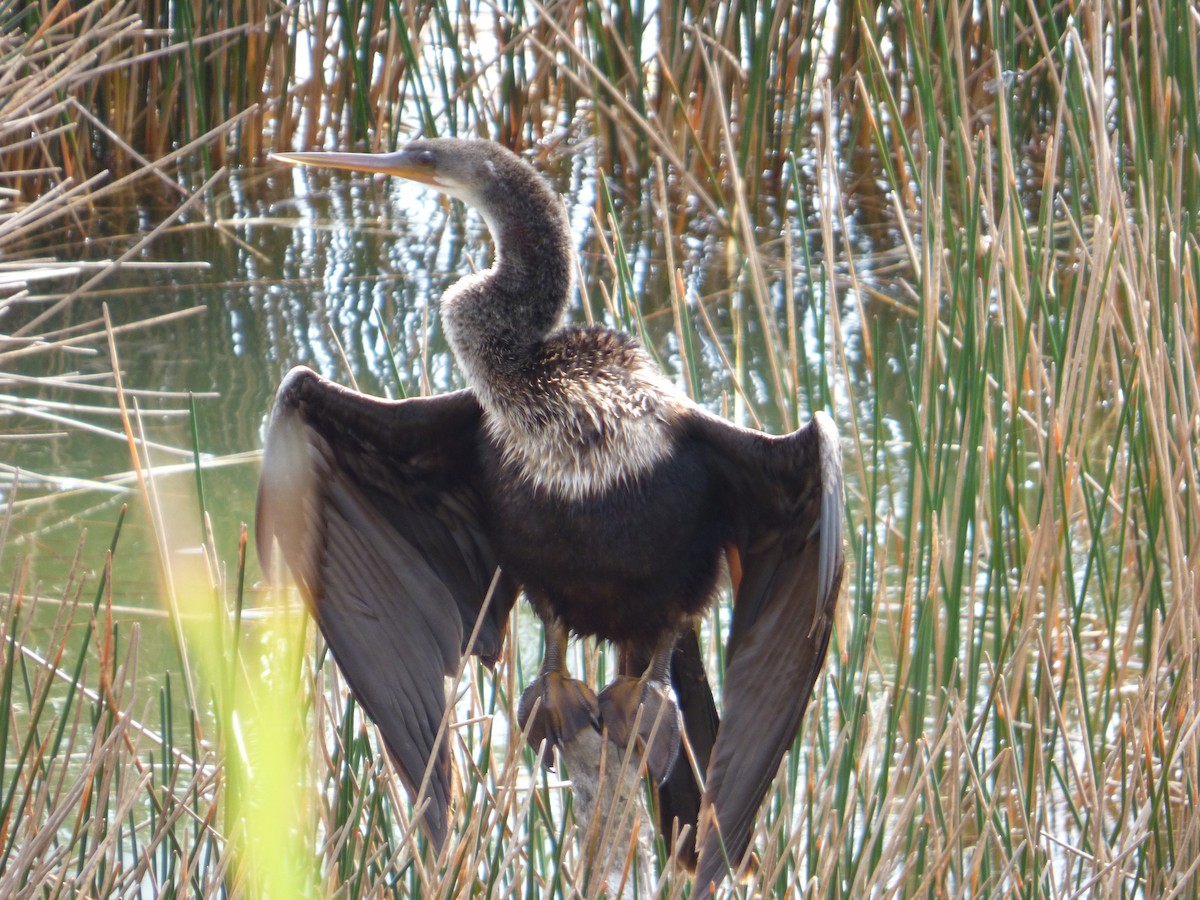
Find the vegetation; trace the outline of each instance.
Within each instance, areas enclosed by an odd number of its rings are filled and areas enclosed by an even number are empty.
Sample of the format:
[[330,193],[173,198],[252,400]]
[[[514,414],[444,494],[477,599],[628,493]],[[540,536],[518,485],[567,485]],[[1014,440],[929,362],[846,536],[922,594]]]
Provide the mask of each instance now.
[[[31,584],[15,474],[4,490],[0,558],[7,576],[0,639],[0,895],[81,893],[543,895],[599,892],[570,826],[570,795],[505,733],[522,680],[537,652],[515,628],[497,676],[475,671],[462,680],[453,736],[461,783],[452,840],[437,859],[408,827],[412,809],[361,719],[286,596],[250,615],[244,553],[231,559],[206,530],[204,558],[184,560],[179,522],[208,521],[198,436],[195,507],[166,506],[144,467],[146,440],[132,392],[119,384],[120,333],[103,320],[68,332],[58,320],[71,297],[31,312],[27,290],[44,268],[32,239],[92,229],[95,204],[133,179],[167,188],[163,228],[182,214],[201,218],[224,164],[258,162],[272,147],[391,146],[414,130],[489,136],[554,157],[596,156],[596,237],[583,313],[634,329],[697,399],[754,424],[781,430],[826,407],[842,429],[848,476],[848,571],[836,645],[803,730],[764,808],[747,895],[1191,896],[1200,866],[1200,589],[1195,562],[1200,541],[1200,228],[1200,9],[1193,0],[976,5],[835,3],[433,3],[96,0],[0,4],[0,279],[0,379],[6,416],[36,408],[36,380],[19,367],[36,355],[54,365],[65,342],[97,344],[112,357],[108,392],[139,474],[135,515],[151,522],[179,664],[152,698],[138,679],[139,627],[123,620],[113,588],[124,517],[104,561],[80,559],[52,585]],[[726,249],[727,287],[711,291],[686,232],[701,227]],[[654,223],[656,243],[629,243],[627,209]],[[580,663],[596,678],[611,662],[588,645]],[[686,895],[687,879],[666,871],[663,894]],[[86,277],[80,295],[142,245]],[[719,682],[718,629],[704,628]]]

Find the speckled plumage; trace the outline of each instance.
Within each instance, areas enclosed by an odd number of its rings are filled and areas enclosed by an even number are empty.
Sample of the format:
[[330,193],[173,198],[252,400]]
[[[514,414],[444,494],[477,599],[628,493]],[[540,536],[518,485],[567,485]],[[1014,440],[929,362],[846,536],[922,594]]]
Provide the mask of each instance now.
[[633,482],[669,456],[674,446],[673,429],[685,402],[649,363],[633,339],[602,329],[569,329],[553,335],[525,375],[526,394],[494,399],[487,410],[487,431],[503,450],[507,470],[534,486],[563,499],[578,500]]

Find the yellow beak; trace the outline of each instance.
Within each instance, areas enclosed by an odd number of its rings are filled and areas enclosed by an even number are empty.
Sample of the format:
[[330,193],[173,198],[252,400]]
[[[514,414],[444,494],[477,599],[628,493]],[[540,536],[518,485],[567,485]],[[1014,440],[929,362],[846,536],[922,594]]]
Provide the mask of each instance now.
[[407,150],[381,154],[369,153],[308,151],[275,153],[271,154],[270,159],[293,165],[329,168],[359,172],[395,176],[427,184],[438,186],[428,165],[419,165]]

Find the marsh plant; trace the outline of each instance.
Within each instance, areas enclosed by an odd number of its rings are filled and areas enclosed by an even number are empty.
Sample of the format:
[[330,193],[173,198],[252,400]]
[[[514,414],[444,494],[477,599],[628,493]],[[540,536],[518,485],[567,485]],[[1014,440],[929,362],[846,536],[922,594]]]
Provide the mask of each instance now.
[[[1200,867],[1200,587],[1199,395],[1200,9],[1194,1],[997,4],[830,3],[246,2],[98,0],[0,6],[0,395],[2,471],[0,665],[0,894],[50,896],[131,894],[596,896],[603,889],[573,831],[570,791],[506,731],[539,649],[514,626],[495,676],[470,666],[457,683],[452,743],[458,777],[450,840],[437,856],[414,829],[407,797],[291,593],[267,593],[241,541],[225,547],[211,529],[213,458],[198,427],[181,447],[191,498],[166,503],[141,403],[195,420],[194,400],[121,381],[121,344],[140,323],[68,314],[174,226],[239,232],[219,213],[229,167],[260,165],[271,148],[389,148],[418,132],[496,137],[554,167],[583,157],[593,185],[580,316],[630,328],[696,399],[751,425],[782,430],[825,408],[841,429],[847,474],[848,570],[835,642],[810,713],[757,821],[757,865],[738,889],[748,896],[1192,896]],[[5,449],[85,427],[99,405],[129,450],[128,509],[108,519],[109,548],[32,578],[40,542],[27,523],[75,472],[27,471]],[[77,273],[76,289],[51,297],[37,293],[48,269],[78,262],[53,251],[97,228],[104,202],[130,183],[158,197],[144,233]],[[139,664],[144,620],[123,607],[123,530],[136,520],[152,537],[159,599],[174,655],[166,675],[148,688]],[[393,393],[432,389],[405,349],[425,337],[389,331]],[[109,364],[103,380],[76,377],[67,347],[95,348]],[[688,880],[659,861],[657,894],[686,897]],[[579,668],[594,678],[612,665],[601,648],[581,646]],[[702,630],[714,681],[721,683],[720,627]],[[48,429],[49,391],[81,391]],[[231,501],[251,518],[250,494]]]

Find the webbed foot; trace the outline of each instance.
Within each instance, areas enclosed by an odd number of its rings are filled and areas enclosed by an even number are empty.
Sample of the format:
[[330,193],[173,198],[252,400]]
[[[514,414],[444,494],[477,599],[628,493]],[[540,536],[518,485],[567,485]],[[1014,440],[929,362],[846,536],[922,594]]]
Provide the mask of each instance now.
[[549,744],[543,762],[549,768],[553,768],[550,748],[562,746],[582,730],[589,727],[599,731],[601,722],[596,694],[584,682],[568,677],[565,672],[543,670],[523,692],[519,702],[517,713],[518,723],[532,746],[536,751],[544,741]]
[[553,748],[560,748],[586,727],[601,731],[597,696],[584,682],[570,678],[565,666],[568,632],[560,621],[548,621],[545,626],[546,649],[540,672],[521,695],[517,711],[518,723],[536,752],[545,741],[548,746],[542,762],[548,768],[553,769]]
[[603,690],[598,699],[600,717],[607,729],[610,737],[618,746],[627,747],[635,738],[648,770],[656,784],[662,784],[671,771],[679,754],[683,723],[673,690],[668,682],[645,675],[640,678],[621,676]]

